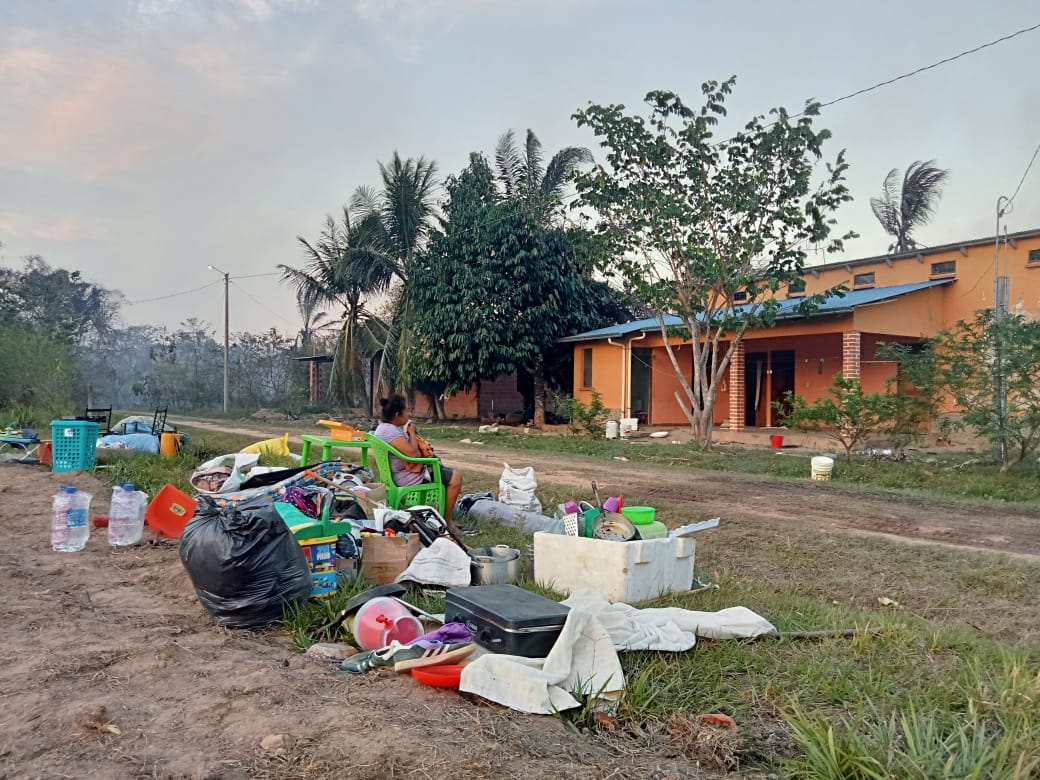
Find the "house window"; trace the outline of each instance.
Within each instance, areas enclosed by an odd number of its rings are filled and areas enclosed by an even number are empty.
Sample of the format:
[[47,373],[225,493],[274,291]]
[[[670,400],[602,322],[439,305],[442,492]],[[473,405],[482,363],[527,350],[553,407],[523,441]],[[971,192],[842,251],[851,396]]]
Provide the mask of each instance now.
[[741,303],[747,301],[748,295],[747,291],[738,291],[734,293],[734,302]]
[[592,387],[592,348],[584,348],[582,351],[582,387],[587,389]]
[[801,296],[805,294],[806,288],[806,283],[804,279],[799,278],[794,280],[789,284],[788,291],[789,296]]
[[942,276],[955,274],[956,270],[956,261],[944,261],[931,264],[931,276]]
[[1029,251],[1027,263],[1030,265],[1040,265],[1040,249],[1034,249]]
[[872,287],[875,283],[875,274],[873,271],[868,273],[856,274],[854,277],[853,287]]

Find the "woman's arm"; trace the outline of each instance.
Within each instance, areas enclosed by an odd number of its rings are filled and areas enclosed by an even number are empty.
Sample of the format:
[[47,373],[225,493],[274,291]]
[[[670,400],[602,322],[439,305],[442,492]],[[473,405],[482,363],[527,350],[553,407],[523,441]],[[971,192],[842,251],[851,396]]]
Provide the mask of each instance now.
[[[403,454],[410,457],[421,457],[416,445],[409,436],[414,428],[410,420],[404,427],[405,436],[398,436],[389,443]],[[423,464],[410,463],[405,460],[404,465],[407,470],[416,472],[422,470]]]

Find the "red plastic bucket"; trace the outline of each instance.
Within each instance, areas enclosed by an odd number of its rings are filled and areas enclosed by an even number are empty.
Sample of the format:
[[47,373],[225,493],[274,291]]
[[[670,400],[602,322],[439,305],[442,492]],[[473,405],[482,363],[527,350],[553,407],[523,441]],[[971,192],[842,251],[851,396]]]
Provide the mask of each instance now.
[[783,446],[783,435],[770,435],[770,444],[772,448],[777,449],[781,449]]

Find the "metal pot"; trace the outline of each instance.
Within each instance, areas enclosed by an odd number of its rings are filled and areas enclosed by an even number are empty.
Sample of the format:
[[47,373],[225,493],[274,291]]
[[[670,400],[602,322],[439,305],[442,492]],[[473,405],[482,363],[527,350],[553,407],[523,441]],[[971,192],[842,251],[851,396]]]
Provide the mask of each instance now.
[[514,583],[519,579],[522,569],[521,551],[504,545],[488,546],[471,550],[473,577],[473,583],[477,585],[504,584]]

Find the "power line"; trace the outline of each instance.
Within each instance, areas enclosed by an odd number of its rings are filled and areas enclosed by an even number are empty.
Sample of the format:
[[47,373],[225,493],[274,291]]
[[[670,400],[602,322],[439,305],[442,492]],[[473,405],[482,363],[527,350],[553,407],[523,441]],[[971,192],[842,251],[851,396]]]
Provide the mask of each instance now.
[[236,284],[237,279],[246,277],[231,277],[229,281],[244,295],[262,308],[280,318],[291,325],[295,326],[294,322],[278,312],[268,305],[259,300],[252,295],[240,284]]
[[1008,200],[1006,206],[1011,206],[1021,188],[1037,157],[1040,152],[1040,144],[1036,148],[1012,196]]
[[1021,29],[1009,34],[930,64],[856,91],[835,99],[820,104],[820,108],[829,106],[878,89],[962,58],[1007,41],[1024,34],[1040,29],[1040,22],[1030,27]]
[[132,301],[126,301],[126,305],[133,305],[164,300],[189,294],[203,290],[221,283],[220,281],[216,281],[202,286],[179,292],[157,297]]
[[270,272],[260,273],[245,275],[239,275],[232,278],[242,279],[264,277],[281,275],[282,272],[276,271],[274,272]]

